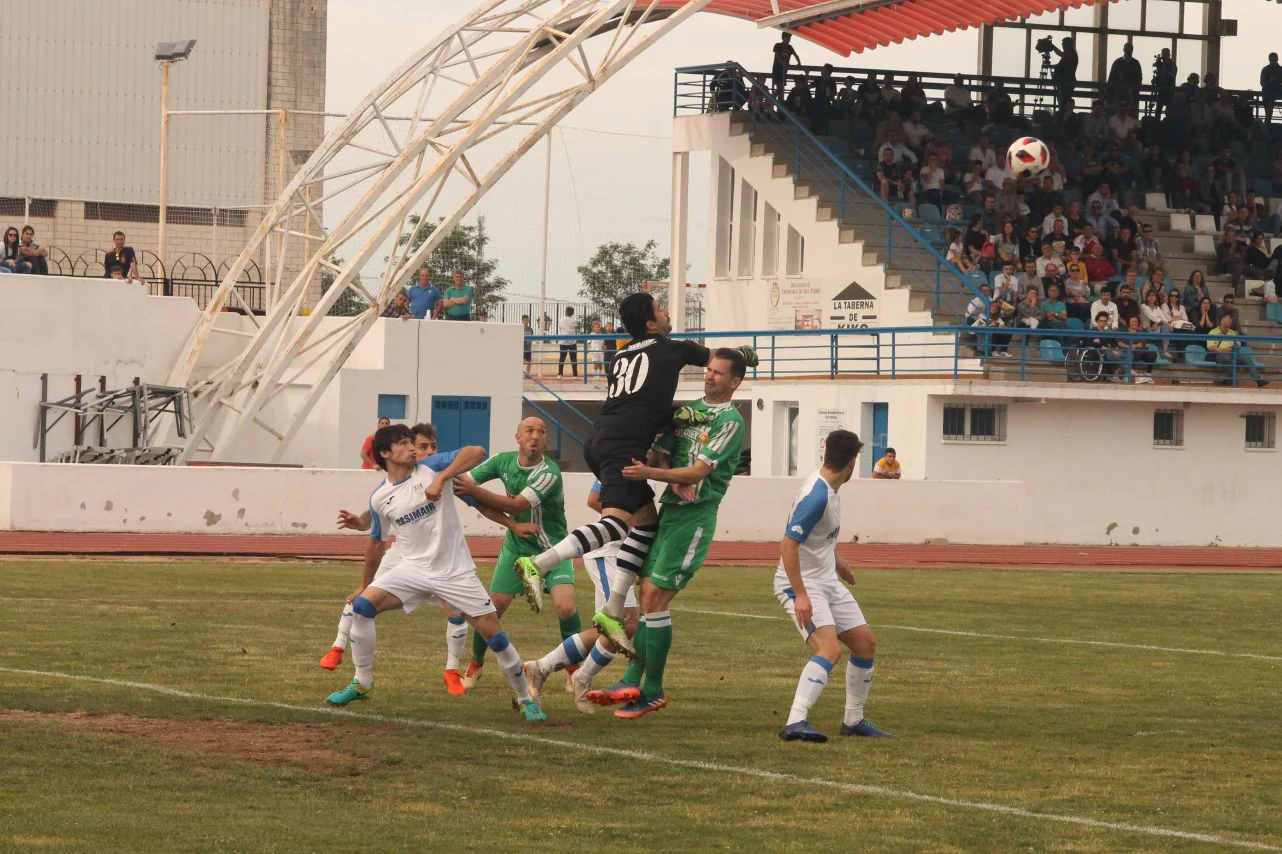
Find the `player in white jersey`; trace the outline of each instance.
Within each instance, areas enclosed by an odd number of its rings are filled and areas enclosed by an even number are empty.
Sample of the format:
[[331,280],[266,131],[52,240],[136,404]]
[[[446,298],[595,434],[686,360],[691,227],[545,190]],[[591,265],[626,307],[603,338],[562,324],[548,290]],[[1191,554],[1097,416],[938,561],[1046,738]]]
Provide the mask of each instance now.
[[[448,610],[445,631],[447,655],[443,677],[448,694],[461,695],[465,693],[458,668],[466,643],[467,625],[463,615]],[[349,642],[350,629],[353,617],[352,605],[349,600],[343,607],[336,637],[331,647],[318,663],[321,668],[333,671],[340,665]],[[411,427],[416,459],[421,461],[436,453],[438,448],[435,428],[426,422]],[[501,513],[479,506],[465,497],[460,497],[464,502],[472,505],[483,515],[499,524],[512,529],[521,537],[536,533],[536,526],[516,522]],[[339,510],[338,524],[340,528],[365,532],[371,528],[371,513],[367,510],[359,515],[346,510]],[[391,546],[387,548],[375,574],[377,579],[401,560],[400,539],[393,539]]]
[[846,673],[846,702],[841,735],[892,738],[864,718],[864,708],[873,678],[876,638],[849,589],[841,582],[854,583],[852,571],[836,553],[841,517],[838,489],[851,479],[862,444],[854,433],[838,429],[828,435],[822,467],[807,478],[795,497],[781,547],[782,555],[774,583],[775,596],[798,627],[803,638],[815,653],[802,671],[786,724],[778,735],[784,741],[826,742],[827,736],[810,725],[809,713],[825,687],[832,669],[841,657],[840,643],[849,647],[850,656]]
[[[537,722],[547,718],[531,695],[519,654],[500,625],[494,605],[479,578],[465,540],[453,497],[452,480],[483,461],[485,449],[474,446],[416,461],[410,430],[401,424],[380,428],[373,437],[372,456],[387,473],[387,480],[376,488],[370,498],[371,527],[361,587],[352,595],[353,615],[350,636],[356,678],[347,687],[328,696],[329,703],[342,706],[367,697],[374,685],[372,670],[376,641],[374,618],[381,612],[400,608],[410,613],[422,602],[437,602],[462,614],[487,642],[513,690],[524,718]],[[375,574],[386,549],[386,541],[393,528],[402,544],[401,561],[375,580]]]
[[[597,707],[584,697],[591,688],[594,676],[612,662],[618,650],[594,626],[566,639],[542,658],[525,664],[532,691],[537,698],[546,680],[552,673],[565,669],[575,668],[569,680],[576,708],[586,714],[594,713]],[[612,541],[582,556],[586,573],[594,584],[595,610],[600,612],[610,595],[610,578],[616,578],[616,563],[622,542]],[[626,594],[623,625],[629,639],[635,635],[638,618],[638,607],[634,589],[630,588]],[[589,493],[587,504],[594,512],[601,514],[600,481],[596,479]]]

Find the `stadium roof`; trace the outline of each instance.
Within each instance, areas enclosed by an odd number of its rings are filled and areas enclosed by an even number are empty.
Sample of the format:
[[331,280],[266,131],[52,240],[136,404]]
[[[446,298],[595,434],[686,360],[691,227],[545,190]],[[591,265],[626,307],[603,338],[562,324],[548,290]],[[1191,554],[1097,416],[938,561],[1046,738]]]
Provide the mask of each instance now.
[[[1094,4],[1098,0],[831,0],[824,2],[809,0],[711,0],[705,11],[728,15],[794,32],[798,35],[845,56],[907,40],[1030,16],[1059,9]],[[682,5],[681,0],[659,0],[659,7]],[[649,6],[647,0],[638,0],[638,6]]]

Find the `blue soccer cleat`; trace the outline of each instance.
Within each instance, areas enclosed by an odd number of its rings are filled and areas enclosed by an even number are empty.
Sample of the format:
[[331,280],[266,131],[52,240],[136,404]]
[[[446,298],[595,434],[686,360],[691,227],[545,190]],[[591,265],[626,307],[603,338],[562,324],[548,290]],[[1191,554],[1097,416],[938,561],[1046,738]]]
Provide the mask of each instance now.
[[652,712],[658,711],[666,707],[668,703],[666,693],[653,697],[640,696],[634,701],[614,712],[614,716],[621,719],[636,719]]
[[802,741],[816,743],[824,743],[829,739],[825,734],[816,730],[806,719],[783,726],[779,732],[779,738],[784,741]]
[[339,691],[333,693],[328,696],[327,702],[336,706],[345,706],[353,702],[367,699],[368,695],[373,690],[373,685],[366,687],[362,687],[357,680],[353,679],[349,685]]
[[882,732],[866,719],[861,719],[856,725],[843,725],[839,733],[843,736],[858,736],[885,739],[892,739],[894,736],[888,733]]
[[547,721],[547,717],[537,701],[531,699],[519,703],[521,714],[526,721],[537,722]]

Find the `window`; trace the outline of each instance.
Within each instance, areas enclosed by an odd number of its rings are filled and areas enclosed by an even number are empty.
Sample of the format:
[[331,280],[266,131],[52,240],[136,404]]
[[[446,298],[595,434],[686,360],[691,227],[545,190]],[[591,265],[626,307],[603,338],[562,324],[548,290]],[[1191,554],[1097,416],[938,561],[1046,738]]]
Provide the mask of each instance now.
[[787,244],[785,274],[790,276],[803,274],[805,267],[804,253],[805,249],[804,237],[790,225],[787,229]]
[[735,171],[723,158],[718,158],[716,237],[715,251],[714,276],[724,278],[730,277],[734,224],[734,212],[733,208],[735,183]]
[[[0,215],[18,218],[24,217],[28,210],[28,200],[24,198],[5,197],[0,199]],[[57,204],[56,200],[31,198],[29,205],[29,217],[34,218],[51,218],[55,216]]]
[[953,441],[1000,442],[1006,441],[1006,405],[970,405],[944,405],[943,410],[943,439]]
[[1153,442],[1155,447],[1183,447],[1183,410],[1156,410],[1154,414],[1153,429]]
[[387,418],[395,420],[405,420],[407,408],[407,395],[391,394],[378,394],[377,414],[379,418]]
[[1275,412],[1255,412],[1244,415],[1245,427],[1245,447],[1249,449],[1275,449]]
[[758,194],[747,181],[741,181],[739,191],[739,213],[740,231],[736,272],[739,277],[748,277],[753,276],[757,233],[757,208]]
[[776,274],[778,269],[778,257],[780,216],[770,204],[764,203],[764,218],[762,258],[762,273],[766,276],[772,276]]
[[[155,223],[159,221],[159,205],[94,202],[84,202],[84,219],[99,221]],[[217,226],[245,227],[245,209],[216,209],[167,206],[167,221],[173,225],[214,226],[216,213]]]

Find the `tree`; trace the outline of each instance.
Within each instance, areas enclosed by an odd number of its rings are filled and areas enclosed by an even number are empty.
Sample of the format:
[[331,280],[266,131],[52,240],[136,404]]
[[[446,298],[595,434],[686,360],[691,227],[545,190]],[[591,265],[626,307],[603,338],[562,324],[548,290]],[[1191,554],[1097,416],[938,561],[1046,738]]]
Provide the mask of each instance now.
[[[458,225],[446,236],[423,264],[432,270],[433,277],[443,291],[448,284],[450,275],[456,270],[462,271],[466,282],[473,287],[473,315],[483,309],[488,311],[497,303],[505,301],[503,293],[510,281],[496,274],[498,260],[486,256],[486,248],[489,242],[483,217],[479,217],[476,225]],[[408,246],[407,253],[414,253],[438,228],[441,221],[425,222],[417,215],[410,215],[409,220],[412,230],[400,236],[399,245]]]
[[641,248],[632,242],[622,243],[612,242],[601,245],[587,263],[576,268],[583,281],[578,294],[595,305],[614,308],[627,296],[641,290],[644,282],[666,282],[669,277],[669,259],[658,257],[656,241],[650,240]]
[[[360,314],[369,308],[369,304],[358,293],[348,288],[335,302],[328,313],[329,316],[339,316],[352,317]],[[333,285],[336,279],[335,273],[328,267],[321,267],[320,278],[320,286],[322,294],[326,293]],[[332,264],[340,268],[345,264],[344,259],[331,255],[328,260]],[[361,284],[360,275],[356,274],[352,280],[357,284]]]

